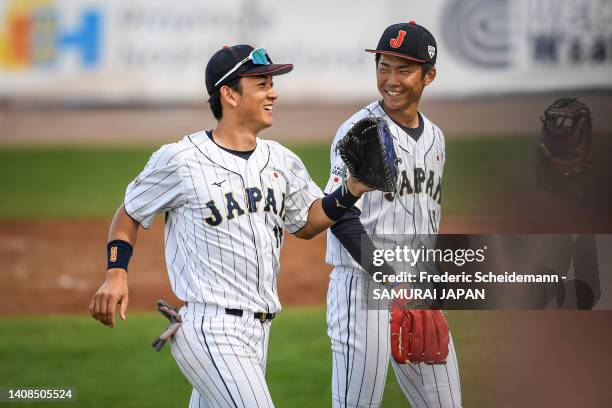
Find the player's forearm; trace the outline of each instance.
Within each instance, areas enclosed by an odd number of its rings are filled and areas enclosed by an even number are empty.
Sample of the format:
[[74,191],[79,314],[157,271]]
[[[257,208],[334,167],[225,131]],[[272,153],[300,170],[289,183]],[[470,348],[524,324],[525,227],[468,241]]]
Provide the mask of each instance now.
[[322,206],[321,199],[317,199],[311,206],[308,215],[307,223],[297,232],[294,235],[299,238],[304,239],[310,239],[331,226],[336,222],[325,215]]
[[135,243],[139,225],[126,212],[122,204],[116,212],[110,227],[107,248],[107,266],[106,279],[94,295],[88,309],[92,317],[110,327],[114,327],[114,319],[116,307],[120,304],[120,313],[121,319],[125,320],[126,312],[129,298],[128,291],[128,277],[127,273],[129,260],[132,254],[132,247]]
[[[338,187],[338,189],[326,197],[315,201],[310,207],[306,225],[299,231],[295,235],[299,238],[306,239],[310,239],[331,226],[339,220],[352,207],[356,200],[362,196],[364,192],[371,191],[368,187],[350,177],[347,181],[345,193],[337,194],[342,192],[343,187]],[[324,200],[328,200],[327,204]]]
[[393,268],[386,263],[378,266],[374,264],[373,254],[375,253],[376,247],[367,233],[359,218],[360,214],[359,210],[353,207],[344,217],[331,227],[331,231],[356,262],[371,276],[376,272],[380,272],[384,278],[395,273]]
[[139,224],[128,215],[123,205],[121,205],[116,212],[109,231],[107,249],[107,276],[111,278],[119,277],[124,278],[127,271],[129,262],[133,252],[133,246],[135,245],[139,226]]
[[134,246],[136,242],[139,224],[128,215],[123,205],[121,205],[117,210],[110,227],[108,241],[119,240],[125,241]]

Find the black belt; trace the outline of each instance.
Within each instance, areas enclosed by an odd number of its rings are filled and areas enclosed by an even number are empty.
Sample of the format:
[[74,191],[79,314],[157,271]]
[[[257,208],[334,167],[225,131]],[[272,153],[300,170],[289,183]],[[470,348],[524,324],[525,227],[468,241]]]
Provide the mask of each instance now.
[[[276,315],[276,313],[259,312],[255,312],[254,315],[254,319],[258,320],[261,322],[270,321],[274,319]],[[225,308],[226,314],[227,314],[239,317],[243,317],[244,311],[240,309],[235,309]]]

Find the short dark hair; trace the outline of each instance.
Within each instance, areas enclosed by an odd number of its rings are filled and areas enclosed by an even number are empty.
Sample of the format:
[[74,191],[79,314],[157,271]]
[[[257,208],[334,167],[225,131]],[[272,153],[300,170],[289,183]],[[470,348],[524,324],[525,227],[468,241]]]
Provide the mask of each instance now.
[[[426,62],[422,64],[422,78],[424,78],[426,74],[434,68],[434,66],[432,63]],[[376,52],[375,57],[376,66],[378,66],[381,54]]]
[[[209,105],[215,119],[220,120],[223,116],[220,93],[220,88],[215,90],[209,99]],[[234,91],[241,95],[242,92],[242,85],[240,79],[242,78],[238,77],[223,85],[230,87]]]

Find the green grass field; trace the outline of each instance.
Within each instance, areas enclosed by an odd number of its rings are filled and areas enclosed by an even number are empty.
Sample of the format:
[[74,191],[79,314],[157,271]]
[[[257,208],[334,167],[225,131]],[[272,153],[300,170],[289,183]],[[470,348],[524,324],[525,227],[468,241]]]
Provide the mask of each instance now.
[[[0,219],[78,218],[109,218],[123,198],[126,185],[141,171],[155,147],[119,149],[89,148],[4,148],[0,149]],[[447,142],[447,160],[443,178],[444,213],[467,213],[489,208],[508,190],[508,184],[500,181],[517,173],[507,170],[528,171],[534,157],[535,138],[507,138],[503,139],[463,139]],[[326,144],[301,144],[290,146],[304,161],[312,177],[320,186],[324,186],[327,180],[329,168],[329,150]],[[521,179],[524,184],[518,188],[528,188],[534,178],[527,176]]]
[[[89,407],[186,407],[191,388],[176,366],[168,347],[156,354],[149,344],[165,326],[165,319],[156,314],[128,314],[128,319],[111,330],[84,316],[6,317],[0,319],[1,344],[0,355],[0,387],[74,387],[77,402],[68,406]],[[274,323],[270,339],[267,379],[276,407],[321,407],[330,406],[331,353],[329,340],[326,334],[325,313],[323,308],[292,308],[284,311]],[[459,355],[465,406],[476,406],[475,401],[483,398],[482,392],[476,389],[478,360],[473,358],[478,352],[478,333],[464,312],[450,312],[449,317]],[[406,403],[390,369],[382,407],[404,407]],[[22,407],[26,405],[2,403],[2,407]],[[36,403],[38,407],[59,405]]]

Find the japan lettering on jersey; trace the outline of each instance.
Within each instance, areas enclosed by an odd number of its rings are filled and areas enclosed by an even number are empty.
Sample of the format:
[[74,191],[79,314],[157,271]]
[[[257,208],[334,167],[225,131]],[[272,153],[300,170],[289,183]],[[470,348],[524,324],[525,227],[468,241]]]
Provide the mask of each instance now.
[[[358,112],[340,126],[331,147],[330,160],[331,166],[330,177],[325,189],[325,193],[330,193],[341,185],[341,174],[345,165],[336,150],[337,143],[341,140],[354,123],[367,116],[375,116],[385,118],[389,126],[398,158],[399,175],[396,194],[377,191],[365,193],[355,205],[361,212],[360,220],[369,235],[398,234],[404,235],[429,234],[437,234],[440,222],[442,195],[442,176],[445,159],[445,143],[443,134],[439,128],[421,114],[424,123],[422,135],[416,141],[386,115],[379,102],[374,102]],[[344,266],[360,269],[358,265],[330,230],[328,234],[326,262],[335,266]]]
[[305,225],[311,204],[323,193],[310,178],[304,164],[295,154],[276,142],[257,139],[257,147],[247,161],[220,148],[203,131],[185,137],[181,141],[164,146],[154,153],[143,171],[127,188],[124,203],[126,212],[145,228],[149,228],[156,214],[165,212],[165,253],[168,272],[172,288],[177,297],[186,302],[204,303],[256,312],[278,312],[280,308],[275,278],[279,270],[279,253],[284,240],[284,228],[293,234]]

